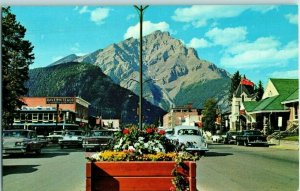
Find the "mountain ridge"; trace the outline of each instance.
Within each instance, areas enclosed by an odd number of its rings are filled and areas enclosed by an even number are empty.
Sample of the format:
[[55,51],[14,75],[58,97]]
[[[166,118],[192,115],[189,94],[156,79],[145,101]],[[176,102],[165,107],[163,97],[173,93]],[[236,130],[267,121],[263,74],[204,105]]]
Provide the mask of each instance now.
[[[219,68],[213,63],[200,59],[195,49],[186,47],[180,40],[174,38],[167,32],[156,31],[143,37],[143,65],[144,93],[148,101],[167,110],[173,105],[178,105],[178,99],[175,97],[180,94],[184,94],[185,89],[192,87],[194,83],[206,85],[208,94],[204,93],[199,96],[204,98],[198,100],[204,100],[210,97],[216,97],[218,101],[223,102],[226,96],[226,89],[229,87],[230,81],[229,73],[223,69]],[[137,83],[139,75],[139,39],[129,38],[118,43],[114,43],[106,47],[80,57],[74,57],[74,62],[80,62],[89,63],[97,66],[117,84],[138,94],[139,90],[139,84]],[[221,86],[220,89],[213,89],[208,85],[217,79],[226,86]],[[202,107],[204,102],[195,100],[195,105]],[[181,101],[191,102],[187,98]],[[200,88],[199,85],[194,87]],[[60,64],[57,60],[56,64]]]

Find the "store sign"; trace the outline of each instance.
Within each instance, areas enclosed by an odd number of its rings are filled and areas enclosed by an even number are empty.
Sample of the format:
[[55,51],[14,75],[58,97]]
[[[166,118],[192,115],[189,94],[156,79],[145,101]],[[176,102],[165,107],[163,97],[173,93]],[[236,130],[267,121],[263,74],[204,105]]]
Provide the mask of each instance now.
[[46,104],[74,104],[75,102],[75,97],[50,97],[46,98]]

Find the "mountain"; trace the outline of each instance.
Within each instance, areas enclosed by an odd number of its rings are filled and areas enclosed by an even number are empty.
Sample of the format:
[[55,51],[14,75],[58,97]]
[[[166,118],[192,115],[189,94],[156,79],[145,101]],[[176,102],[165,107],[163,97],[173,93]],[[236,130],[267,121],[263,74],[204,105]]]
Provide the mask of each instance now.
[[[135,95],[130,91],[116,84],[108,77],[103,73],[99,67],[89,64],[73,62],[68,62],[68,63],[50,66],[42,68],[33,69],[29,71],[30,78],[25,85],[29,88],[28,96],[79,96],[91,103],[90,112],[94,115],[103,116],[103,118],[119,118],[125,123],[130,123],[137,122],[138,118],[136,112],[138,101],[138,96]],[[146,122],[152,123],[158,120],[158,117],[163,115],[166,112],[159,108],[144,100],[144,113]]]
[[[144,37],[143,48],[143,69],[144,89],[143,93],[144,97],[152,103],[166,110],[175,105],[184,105],[192,102],[194,107],[202,108],[206,98],[215,97],[224,107],[227,94],[230,84],[230,78],[228,72],[207,61],[200,59],[195,49],[186,47],[181,41],[170,36],[168,32],[155,31],[155,32]],[[92,53],[76,58],[71,61],[89,63],[97,66],[117,84],[134,92],[138,95],[139,89],[139,83],[137,83],[139,75],[139,39],[130,38],[116,44],[112,44],[106,48],[98,50]],[[59,65],[59,62],[54,63]]]

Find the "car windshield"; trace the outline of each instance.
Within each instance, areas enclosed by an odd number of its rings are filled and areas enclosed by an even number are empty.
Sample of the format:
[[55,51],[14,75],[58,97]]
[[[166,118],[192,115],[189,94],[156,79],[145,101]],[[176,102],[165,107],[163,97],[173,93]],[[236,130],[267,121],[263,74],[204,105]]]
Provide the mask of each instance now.
[[22,137],[27,138],[29,133],[30,132],[24,131],[3,131],[3,137],[15,137],[20,138]]
[[66,135],[74,135],[72,136],[76,135],[74,136],[83,135],[83,132],[79,131],[68,131],[67,130]]
[[179,130],[178,131],[178,135],[200,135],[200,132],[198,130],[192,129],[181,129]]
[[248,135],[260,135],[263,134],[259,131],[245,131],[245,134]]
[[112,136],[113,132],[111,131],[93,131],[92,134],[92,136]]

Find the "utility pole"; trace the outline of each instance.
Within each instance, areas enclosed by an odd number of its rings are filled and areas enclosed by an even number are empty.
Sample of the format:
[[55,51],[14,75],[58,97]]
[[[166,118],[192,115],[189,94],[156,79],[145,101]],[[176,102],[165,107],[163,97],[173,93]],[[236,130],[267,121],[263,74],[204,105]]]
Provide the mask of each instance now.
[[143,66],[142,68],[143,62],[142,54],[143,42],[143,37],[142,33],[143,25],[143,15],[145,10],[148,6],[149,5],[144,6],[140,5],[141,6],[134,5],[134,6],[138,12],[139,16],[140,28],[140,42],[139,49],[140,47],[139,64],[139,82],[140,86],[139,99],[138,116],[139,114],[139,128],[142,129],[142,107],[143,89],[143,76],[142,78],[143,72]]

